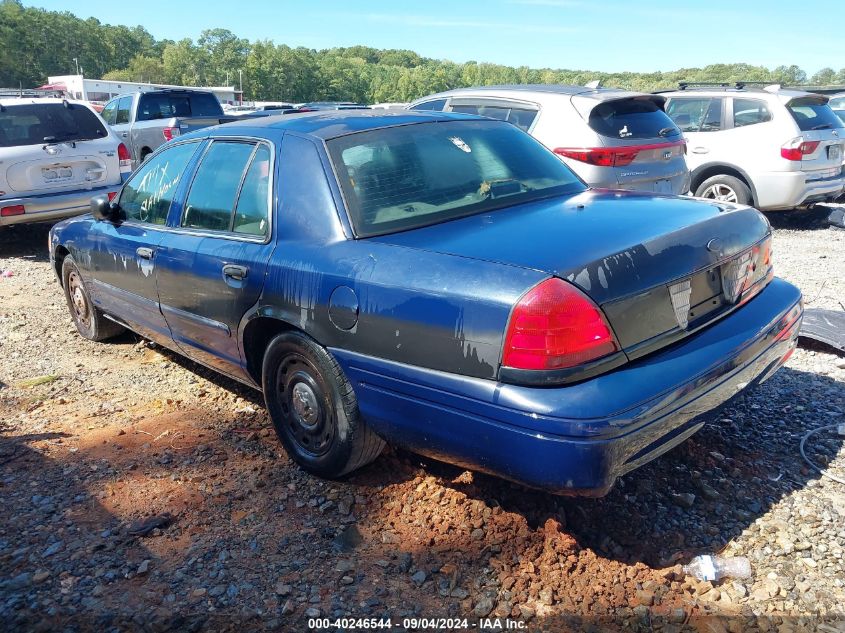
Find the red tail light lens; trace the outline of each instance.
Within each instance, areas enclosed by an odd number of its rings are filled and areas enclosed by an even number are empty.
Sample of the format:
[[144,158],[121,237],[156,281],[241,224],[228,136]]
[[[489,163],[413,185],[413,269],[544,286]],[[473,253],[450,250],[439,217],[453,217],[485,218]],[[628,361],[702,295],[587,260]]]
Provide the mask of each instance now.
[[161,130],[166,141],[170,141],[175,136],[180,136],[180,129],[177,127],[166,127]]
[[819,141],[804,141],[803,137],[798,137],[788,142],[781,147],[781,156],[787,160],[796,161],[800,161],[806,156],[811,154],[816,151],[820,143]]
[[122,172],[131,171],[131,155],[128,149],[124,143],[120,143],[118,147],[118,154],[120,171]]
[[599,308],[587,297],[572,285],[558,278],[551,278],[537,285],[524,295],[513,309],[505,338],[502,365],[518,369],[546,370],[567,368],[590,362],[617,351],[619,347],[609,326]]
[[107,195],[109,201],[113,201],[117,194],[117,192],[108,192]]
[[13,205],[0,208],[0,217],[9,217],[13,216],[22,215],[25,213],[25,209],[24,205]]
[[[676,141],[675,142],[639,145],[610,148],[555,148],[554,153],[581,162],[598,166],[619,167],[630,165],[641,152],[659,150],[663,152],[670,152],[670,155],[660,157],[665,159],[686,153],[686,141]],[[675,148],[678,148],[677,155]]]

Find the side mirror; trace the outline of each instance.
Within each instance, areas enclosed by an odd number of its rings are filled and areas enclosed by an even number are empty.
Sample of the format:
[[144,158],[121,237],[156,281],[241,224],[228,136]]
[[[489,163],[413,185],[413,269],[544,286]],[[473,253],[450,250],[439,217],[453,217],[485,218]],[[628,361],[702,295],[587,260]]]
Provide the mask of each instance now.
[[116,217],[117,205],[108,199],[108,196],[104,195],[100,195],[92,198],[90,202],[90,209],[93,216],[98,220],[111,220]]

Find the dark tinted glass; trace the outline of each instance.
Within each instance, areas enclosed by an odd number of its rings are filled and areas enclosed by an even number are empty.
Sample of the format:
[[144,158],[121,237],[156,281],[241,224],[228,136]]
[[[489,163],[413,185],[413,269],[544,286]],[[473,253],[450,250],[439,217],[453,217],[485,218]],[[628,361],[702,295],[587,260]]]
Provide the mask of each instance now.
[[182,117],[217,116],[222,115],[222,109],[214,95],[207,93],[176,94],[151,92],[143,94],[140,98],[138,114],[138,120],[152,120],[177,116]]
[[126,124],[130,122],[130,112],[132,104],[132,97],[130,96],[119,98],[117,109],[115,124]]
[[441,111],[444,109],[447,99],[438,99],[436,100],[427,101],[416,105],[411,108],[412,110],[433,111]]
[[766,122],[771,120],[771,115],[764,101],[753,99],[747,99],[733,98],[733,107],[734,127],[741,127]]
[[787,107],[798,125],[801,131],[807,131],[836,128],[842,127],[842,122],[833,112],[826,102],[822,101],[814,97],[803,97],[790,101]]
[[652,100],[645,98],[632,98],[611,101],[599,104],[591,111],[588,122],[591,128],[600,135],[618,139],[649,139],[680,136],[680,131],[666,113]]
[[386,233],[413,228],[545,197],[583,190],[584,185],[560,160],[531,137],[513,126],[491,121],[449,121],[382,129],[345,136],[329,141],[328,145],[357,235],[364,236]]
[[721,114],[722,108],[721,99],[703,97],[705,98],[673,98],[667,103],[666,110],[670,117],[683,132],[702,132],[717,131],[721,129]]
[[8,105],[0,113],[0,147],[7,147],[42,144],[46,142],[75,141],[102,138],[108,135],[106,128],[96,114],[83,105],[70,103],[66,106],[60,103]]
[[269,147],[263,144],[258,146],[245,176],[236,207],[233,226],[233,232],[259,236],[266,236],[269,225],[269,192],[271,159]]
[[165,224],[171,203],[183,171],[197,148],[198,142],[174,145],[147,160],[132,176],[123,188],[119,201],[121,216],[125,219],[161,225]]
[[219,231],[231,231],[233,211],[244,171],[256,145],[250,143],[217,141],[213,143],[202,159],[195,176],[184,209],[181,223],[182,227]]

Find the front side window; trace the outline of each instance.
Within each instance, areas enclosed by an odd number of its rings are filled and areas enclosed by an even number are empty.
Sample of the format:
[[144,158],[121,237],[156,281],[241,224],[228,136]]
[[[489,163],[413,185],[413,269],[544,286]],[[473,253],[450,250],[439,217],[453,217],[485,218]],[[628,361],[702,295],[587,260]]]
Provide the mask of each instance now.
[[205,154],[197,170],[187,198],[181,224],[185,228],[238,233],[263,236],[267,234],[267,222],[270,155],[268,146],[247,142],[215,141]]
[[721,129],[721,114],[722,108],[721,99],[704,97],[702,98],[673,98],[667,103],[666,112],[682,132],[704,132],[717,131]]
[[344,136],[328,141],[329,152],[341,185],[356,235],[363,237],[409,229],[514,205],[540,198],[573,193],[584,189],[584,185],[563,163],[536,140],[508,124],[479,120],[426,123],[379,129]]
[[130,121],[130,114],[132,103],[132,97],[130,96],[119,98],[118,102],[115,123],[116,125],[123,124],[128,124]]
[[114,125],[116,121],[116,117],[118,101],[110,101],[104,108],[101,114],[106,123],[110,125]]
[[787,107],[801,131],[807,131],[838,128],[843,126],[842,122],[833,112],[823,98],[815,97],[803,97],[794,99],[788,103]]
[[0,112],[0,147],[10,147],[60,142],[91,140],[108,136],[108,132],[99,117],[85,106],[68,102],[58,103],[37,103],[5,106]]
[[412,110],[429,111],[443,111],[446,104],[447,99],[437,99],[420,103],[416,105],[411,108]]
[[199,142],[176,144],[144,162],[125,185],[118,202],[122,219],[160,225],[164,225],[179,181],[188,163],[196,150]]
[[524,131],[528,130],[536,117],[537,113],[535,109],[512,107],[505,105],[463,104],[453,104],[450,111],[471,114],[475,114],[486,117],[509,122],[515,125]]
[[764,101],[753,99],[747,99],[733,98],[733,115],[734,127],[741,127],[770,121],[772,117]]

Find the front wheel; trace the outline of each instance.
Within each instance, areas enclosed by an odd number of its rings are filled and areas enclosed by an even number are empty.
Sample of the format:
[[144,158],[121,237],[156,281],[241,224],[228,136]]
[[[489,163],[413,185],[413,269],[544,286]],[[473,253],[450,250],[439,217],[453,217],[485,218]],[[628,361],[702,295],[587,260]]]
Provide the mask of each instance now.
[[696,196],[715,200],[747,205],[751,204],[752,196],[749,187],[742,181],[734,176],[724,175],[716,175],[705,180],[697,189],[695,193]]
[[385,444],[366,424],[360,415],[354,391],[339,365],[327,351],[301,332],[286,332],[275,337],[270,343],[265,353],[262,370],[262,384],[266,405],[278,437],[288,453],[303,469],[324,478],[336,478],[348,473],[376,459]]
[[84,338],[94,341],[102,341],[115,336],[123,332],[123,327],[105,317],[102,312],[93,305],[78,268],[72,256],[67,254],[62,263],[62,280],[67,304],[74,323],[78,331]]

